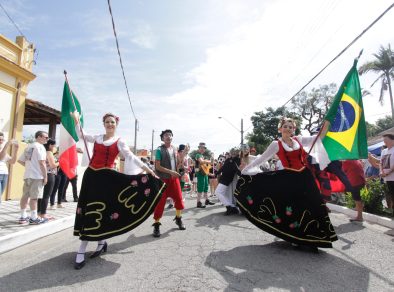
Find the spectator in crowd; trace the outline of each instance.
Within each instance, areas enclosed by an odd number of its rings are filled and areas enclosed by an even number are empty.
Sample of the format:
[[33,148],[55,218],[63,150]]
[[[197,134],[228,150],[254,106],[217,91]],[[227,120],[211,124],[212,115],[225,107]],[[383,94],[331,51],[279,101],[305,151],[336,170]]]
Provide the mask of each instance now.
[[193,197],[194,197],[197,192],[197,178],[195,174],[195,165],[194,160],[190,159],[189,160],[189,170],[190,180],[192,184],[192,186],[190,196]]
[[365,185],[366,181],[362,163],[358,160],[347,160],[342,162],[342,169],[349,181],[352,189],[345,191],[350,191],[353,199],[356,205],[357,217],[350,219],[350,221],[363,222],[363,203],[361,197],[361,190]]
[[380,171],[380,175],[384,180],[388,188],[388,192],[386,196],[387,205],[389,210],[394,217],[394,134],[389,133],[383,135],[383,139],[384,143],[387,148],[382,150],[381,155]]
[[[64,186],[60,195],[61,197],[61,202],[67,202],[66,195],[69,184],[71,183],[73,196],[73,200],[74,202],[78,202],[78,192],[77,185],[78,175],[76,175],[76,176],[70,179],[66,176],[65,175]],[[77,153],[82,154],[85,152],[80,148],[78,146],[77,151]],[[60,202],[60,208],[63,207]],[[59,180],[62,182],[63,177]]]
[[65,185],[64,186],[61,197],[63,202],[67,202],[66,195],[67,190],[70,183],[71,183],[73,195],[73,200],[74,202],[78,202],[78,195],[77,182],[78,176],[77,174],[74,178],[70,179],[66,177]]
[[49,138],[44,145],[46,152],[46,157],[47,179],[47,184],[44,186],[43,197],[42,199],[38,198],[38,204],[37,208],[38,214],[43,220],[42,224],[48,221],[48,220],[53,218],[48,216],[46,212],[47,210],[48,202],[53,190],[55,184],[57,172],[58,164],[55,159],[54,155],[54,151],[56,151],[56,141],[50,138]]
[[379,178],[380,159],[374,156],[373,154],[369,153],[368,154],[368,164],[367,168],[365,172],[367,180],[368,179],[374,179]]
[[[58,171],[56,178],[55,185],[55,186],[50,197],[50,208],[51,210],[55,210],[57,208],[65,208],[62,204],[63,200],[64,201],[68,202],[63,198],[63,193],[67,179],[66,175],[64,173],[60,167],[59,166]],[[56,194],[57,192],[57,206],[55,206]]]
[[[1,204],[1,199],[4,191],[7,185],[8,177],[8,165],[10,164],[14,164],[16,160],[18,148],[19,146],[16,140],[5,142],[4,135],[1,131],[0,134],[0,202]],[[8,148],[11,144],[13,147],[12,146],[11,157],[7,152]]]
[[[37,216],[37,200],[42,197],[42,188],[46,185],[47,181],[46,152],[44,145],[49,138],[47,132],[41,131],[37,131],[35,134],[35,142],[28,145],[28,146],[18,160],[19,163],[25,166],[23,193],[22,197],[20,201],[21,216],[19,219],[19,224],[39,224],[45,221]],[[29,201],[31,216],[27,216],[26,208]]]

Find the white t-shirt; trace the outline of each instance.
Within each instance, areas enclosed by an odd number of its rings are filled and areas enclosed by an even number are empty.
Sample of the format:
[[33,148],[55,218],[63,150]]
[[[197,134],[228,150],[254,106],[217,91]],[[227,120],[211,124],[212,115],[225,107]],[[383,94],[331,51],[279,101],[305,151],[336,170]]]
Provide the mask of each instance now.
[[[11,158],[7,153],[4,158],[1,160],[0,161],[0,174],[8,174],[8,168],[7,163]],[[0,150],[1,152],[1,148]]]
[[24,162],[25,164],[25,168],[24,179],[30,178],[31,179],[42,179],[44,178],[40,167],[40,161],[46,161],[46,152],[45,147],[41,144],[37,142],[36,142],[29,144],[22,155],[20,156],[19,160]]
[[381,155],[381,161],[382,169],[384,173],[389,173],[391,170],[391,173],[385,177],[384,178],[385,181],[394,181],[394,147],[393,147],[389,149],[387,148],[382,150]]
[[172,146],[168,148],[167,149],[170,156],[171,168],[171,170],[175,171],[176,169],[176,165],[174,152],[174,148]]

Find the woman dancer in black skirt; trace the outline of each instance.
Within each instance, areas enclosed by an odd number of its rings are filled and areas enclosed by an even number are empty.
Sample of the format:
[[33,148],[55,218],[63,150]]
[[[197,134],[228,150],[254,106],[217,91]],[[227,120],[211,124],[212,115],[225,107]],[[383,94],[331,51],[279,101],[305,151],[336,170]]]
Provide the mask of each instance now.
[[[303,146],[311,146],[316,136],[309,137],[293,136],[296,126],[295,122],[291,119],[283,118],[278,125],[278,130],[281,134],[281,138],[271,143],[263,154],[243,169],[241,178],[238,182],[236,193],[237,204],[243,211],[248,220],[263,230],[287,241],[296,246],[304,245],[312,247],[313,251],[318,251],[318,247],[329,248],[337,238],[318,188],[310,171],[306,167],[306,155]],[[271,159],[274,155],[278,156],[283,167],[278,171],[262,173],[256,173],[256,167]]]
[[[105,134],[92,136],[84,134],[85,140],[94,143],[93,155],[83,177],[76,213],[74,229],[74,235],[81,239],[81,244],[76,256],[75,269],[81,269],[85,264],[85,253],[88,241],[94,241],[98,243],[96,251],[89,258],[99,257],[102,252],[106,252],[108,246],[105,239],[122,234],[135,228],[150,216],[159,200],[163,188],[163,184],[151,169],[146,166],[141,160],[132,153],[124,141],[114,135],[120,118],[108,112],[103,118]],[[147,173],[142,175],[125,175],[114,170],[115,160],[119,153],[124,157]],[[79,115],[76,111],[73,115],[78,135],[82,136],[79,130]]]

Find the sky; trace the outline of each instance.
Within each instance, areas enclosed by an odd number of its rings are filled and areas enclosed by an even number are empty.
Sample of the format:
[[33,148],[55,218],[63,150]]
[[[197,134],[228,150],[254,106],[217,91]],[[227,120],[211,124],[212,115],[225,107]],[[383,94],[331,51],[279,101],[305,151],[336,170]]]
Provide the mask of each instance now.
[[[139,123],[137,147],[150,149],[154,130],[154,148],[160,144],[159,133],[165,129],[173,129],[175,145],[189,143],[194,150],[200,142],[205,142],[217,155],[240,143],[240,123],[243,118],[246,132],[252,131],[250,116],[270,106],[277,107],[281,106],[389,6],[392,1],[320,0],[199,0],[134,1],[112,0],[111,3],[132,104]],[[0,0],[2,4],[30,42],[37,47],[33,71],[38,77],[29,84],[28,97],[60,110],[64,79],[63,70],[67,69],[70,86],[79,99],[84,112],[86,132],[94,134],[104,133],[101,118],[106,112],[113,112],[121,118],[117,133],[130,144],[134,145],[134,119],[129,104],[120,67],[107,1],[103,0],[65,1],[41,0]],[[394,8],[325,71],[305,90],[309,90],[322,84],[341,83],[361,49],[365,50],[358,64],[371,60],[381,45],[394,44],[394,34],[388,29],[394,27]],[[370,88],[377,75],[369,74],[360,77],[362,87],[373,93],[364,99],[366,121],[373,122],[391,113],[388,92],[382,107],[378,102],[380,89],[378,84]],[[19,33],[0,9],[0,33],[13,41]],[[28,135],[38,128],[26,127],[23,135]]]

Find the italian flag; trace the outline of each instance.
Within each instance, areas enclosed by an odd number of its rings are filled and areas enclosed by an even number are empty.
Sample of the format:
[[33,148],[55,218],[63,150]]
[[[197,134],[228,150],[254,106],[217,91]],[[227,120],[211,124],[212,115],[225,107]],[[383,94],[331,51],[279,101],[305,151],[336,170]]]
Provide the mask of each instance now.
[[80,114],[80,119],[81,127],[83,124],[83,118],[80,104],[76,96],[71,91],[67,82],[65,82],[64,86],[62,102],[61,115],[60,137],[59,150],[59,166],[69,179],[74,178],[77,174],[78,157],[77,155],[76,144],[79,140],[75,127],[76,126],[73,117],[69,114],[77,110]]

